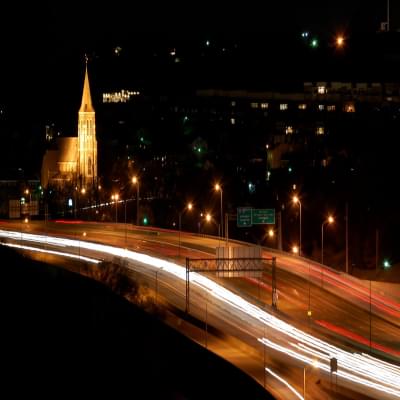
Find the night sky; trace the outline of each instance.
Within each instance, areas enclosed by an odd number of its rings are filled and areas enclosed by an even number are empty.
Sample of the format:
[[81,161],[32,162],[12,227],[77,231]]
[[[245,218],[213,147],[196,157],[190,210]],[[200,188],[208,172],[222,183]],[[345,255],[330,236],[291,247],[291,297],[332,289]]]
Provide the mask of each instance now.
[[[249,49],[241,62],[251,64],[259,54],[273,54],[270,45],[283,43],[274,63],[278,64],[282,52],[290,54],[291,48],[285,48],[287,38],[297,37],[302,30],[309,30],[327,42],[338,32],[348,35],[362,35],[366,32],[375,32],[386,15],[386,0],[367,2],[362,0],[306,1],[252,2],[216,4],[210,1],[180,3],[130,2],[116,0],[104,4],[97,1],[62,1],[11,3],[2,7],[0,30],[3,57],[0,66],[0,103],[4,118],[24,136],[44,135],[44,125],[56,121],[67,135],[73,134],[77,110],[80,102],[84,54],[90,54],[94,72],[91,77],[93,90],[120,88],[125,84],[143,86],[152,80],[145,76],[147,69],[153,74],[157,73],[158,64],[149,69],[147,64],[153,53],[162,54],[170,47],[183,42],[186,48],[194,48],[207,39],[211,39],[213,43],[239,43],[244,37],[249,44],[254,40],[255,46]],[[109,66],[115,46],[121,46],[125,54],[129,54],[129,66],[130,82],[124,82],[123,74]],[[392,28],[397,24],[400,6],[392,4]],[[195,71],[198,77],[203,71]],[[165,80],[169,82],[169,76],[165,74]],[[159,81],[155,84],[162,86],[163,82]],[[219,82],[217,77],[211,82]]]

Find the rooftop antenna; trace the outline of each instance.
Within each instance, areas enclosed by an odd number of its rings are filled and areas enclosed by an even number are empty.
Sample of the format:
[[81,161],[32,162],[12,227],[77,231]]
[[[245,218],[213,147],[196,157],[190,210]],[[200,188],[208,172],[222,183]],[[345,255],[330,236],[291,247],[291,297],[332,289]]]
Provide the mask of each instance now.
[[382,31],[389,32],[389,28],[390,14],[390,0],[387,0],[386,21],[382,22],[381,21],[381,26],[380,30]]
[[390,21],[389,17],[390,5],[390,0],[387,0],[387,31],[389,31],[389,19]]

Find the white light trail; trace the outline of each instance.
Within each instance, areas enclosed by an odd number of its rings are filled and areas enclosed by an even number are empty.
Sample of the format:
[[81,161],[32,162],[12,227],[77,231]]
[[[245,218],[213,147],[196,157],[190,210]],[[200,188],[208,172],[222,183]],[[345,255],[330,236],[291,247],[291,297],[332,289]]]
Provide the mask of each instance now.
[[8,243],[1,243],[1,245],[9,247],[21,249],[25,250],[38,252],[50,254],[66,257],[78,259],[82,261],[85,261],[98,264],[102,261],[95,259],[84,256],[52,250],[42,249],[36,247],[20,245],[16,244]]
[[[363,354],[351,353],[312,336],[279,319],[231,292],[205,276],[192,272],[190,276],[190,283],[207,290],[209,294],[247,316],[255,319],[287,337],[287,347],[279,345],[265,339],[259,339],[265,345],[275,349],[307,364],[311,364],[315,361],[302,353],[314,354],[318,356],[321,370],[329,372],[329,366],[323,362],[335,357],[338,361],[338,376],[355,383],[400,398],[400,369],[394,365]],[[0,237],[11,238],[15,240],[41,242],[45,242],[54,246],[71,247],[79,247],[89,250],[126,258],[130,260],[161,269],[182,280],[186,280],[186,273],[185,268],[177,264],[154,257],[128,250],[90,242],[16,232],[0,231]],[[294,346],[302,352],[292,350]]]
[[292,391],[295,395],[297,397],[301,400],[304,400],[304,397],[300,395],[298,391],[297,391],[284,379],[267,367],[266,366],[265,370],[286,386],[288,387],[288,389]]

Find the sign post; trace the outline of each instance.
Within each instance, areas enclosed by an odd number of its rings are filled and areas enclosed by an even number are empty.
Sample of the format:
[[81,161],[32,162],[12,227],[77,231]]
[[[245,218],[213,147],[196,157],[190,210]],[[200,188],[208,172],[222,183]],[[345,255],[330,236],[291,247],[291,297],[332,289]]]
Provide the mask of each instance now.
[[237,210],[237,226],[240,227],[251,227],[252,225],[252,208],[250,207],[238,207]]
[[275,209],[253,209],[252,212],[252,224],[275,224]]

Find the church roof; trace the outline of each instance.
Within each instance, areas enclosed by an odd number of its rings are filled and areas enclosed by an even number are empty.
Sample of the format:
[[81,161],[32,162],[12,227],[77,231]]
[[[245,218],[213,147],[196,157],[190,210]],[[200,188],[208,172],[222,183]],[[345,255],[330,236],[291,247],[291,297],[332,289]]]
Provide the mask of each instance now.
[[83,93],[81,107],[80,106],[79,112],[94,112],[94,109],[92,105],[90,90],[88,74],[87,63],[86,64],[85,78],[84,82]]

